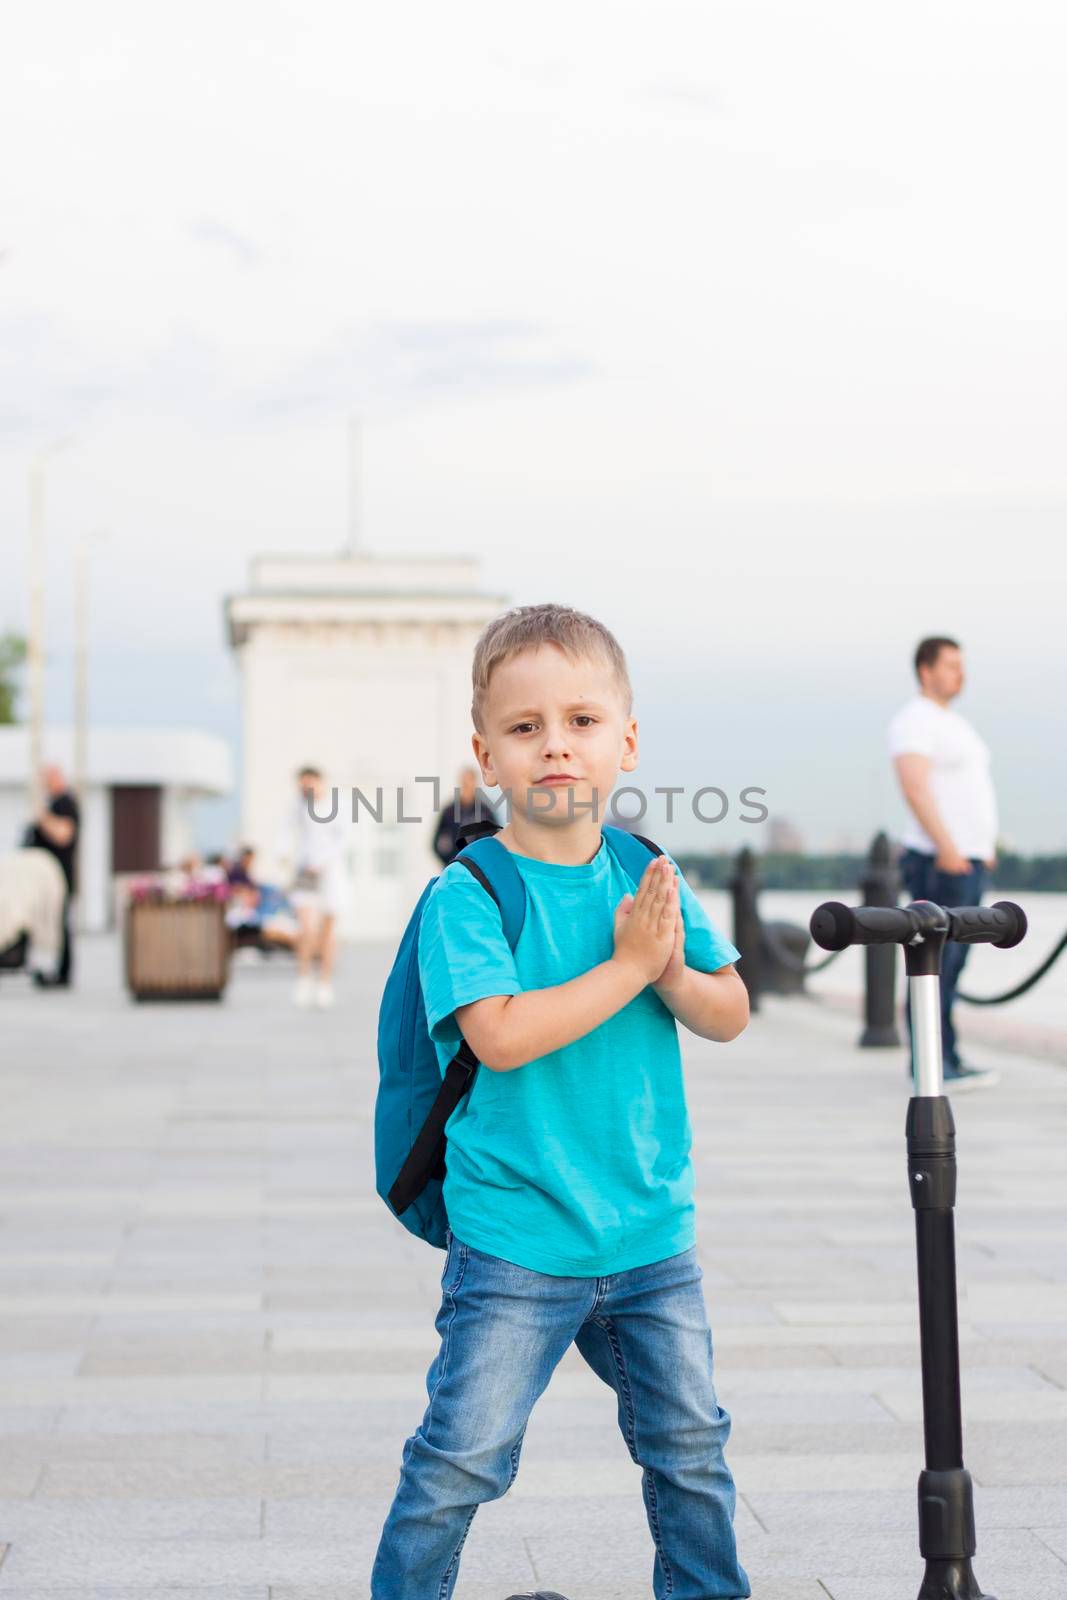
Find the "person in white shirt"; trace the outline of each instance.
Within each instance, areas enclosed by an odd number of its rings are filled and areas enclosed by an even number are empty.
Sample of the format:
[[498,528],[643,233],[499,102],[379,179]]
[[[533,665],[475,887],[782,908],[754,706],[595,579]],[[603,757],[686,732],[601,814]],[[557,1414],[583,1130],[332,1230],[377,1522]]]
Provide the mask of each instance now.
[[[929,900],[948,907],[980,904],[988,870],[994,868],[998,820],[988,747],[969,722],[950,707],[965,683],[963,656],[958,642],[945,636],[922,639],[913,657],[920,692],[891,719],[888,732],[888,747],[910,816],[902,835],[901,875],[912,900]],[[966,1067],[960,1060],[952,1012],[959,977],[969,952],[969,945],[947,942],[944,947],[941,982],[943,1063],[946,1083],[958,1089],[996,1082],[996,1073]]]
[[[278,847],[278,856],[291,871],[292,879],[288,895],[298,917],[297,951],[298,977],[293,999],[298,1006],[331,1007],[334,999],[332,979],[336,948],[336,925],[343,910],[346,888],[343,855],[346,842],[345,822],[338,807],[336,816],[329,816],[333,806],[320,770],[306,765],[298,774],[299,789]],[[318,965],[318,982],[313,968]]]

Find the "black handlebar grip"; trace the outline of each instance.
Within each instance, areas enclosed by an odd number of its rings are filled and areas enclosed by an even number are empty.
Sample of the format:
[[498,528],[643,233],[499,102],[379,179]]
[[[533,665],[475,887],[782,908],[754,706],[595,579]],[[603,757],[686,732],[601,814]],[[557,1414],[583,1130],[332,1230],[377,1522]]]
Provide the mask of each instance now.
[[854,926],[854,914],[851,908],[840,902],[826,902],[817,907],[811,917],[809,926],[813,940],[819,947],[828,951],[839,951],[845,949],[853,942]]
[[1002,901],[988,907],[968,907],[949,909],[950,927],[949,938],[958,943],[990,943],[999,948],[1012,948],[1021,942],[1027,931],[1027,918],[1021,907],[1012,902]]
[[838,902],[827,902],[818,907],[811,917],[809,926],[814,942],[825,950],[841,950],[853,945],[872,945],[907,942],[916,932],[915,916],[906,908],[876,907],[850,907]]

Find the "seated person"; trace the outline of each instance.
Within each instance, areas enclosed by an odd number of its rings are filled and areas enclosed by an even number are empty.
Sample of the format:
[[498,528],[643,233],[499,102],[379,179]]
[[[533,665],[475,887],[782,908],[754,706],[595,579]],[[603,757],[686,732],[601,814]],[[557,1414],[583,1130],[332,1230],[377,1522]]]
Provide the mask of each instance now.
[[255,886],[255,881],[252,870],[255,854],[254,849],[249,846],[242,846],[238,852],[234,860],[227,865],[227,877],[231,886]]

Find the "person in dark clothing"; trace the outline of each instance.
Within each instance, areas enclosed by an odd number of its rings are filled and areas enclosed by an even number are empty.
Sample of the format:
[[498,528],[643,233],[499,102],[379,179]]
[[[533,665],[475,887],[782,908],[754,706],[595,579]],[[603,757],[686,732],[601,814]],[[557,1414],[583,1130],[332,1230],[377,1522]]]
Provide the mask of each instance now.
[[253,848],[249,846],[242,846],[235,859],[227,865],[227,880],[231,887],[256,887],[255,881],[252,875],[252,867],[255,853]]
[[27,833],[26,845],[47,850],[55,856],[64,874],[67,892],[64,900],[62,954],[56,977],[50,980],[38,972],[34,980],[42,987],[70,987],[73,969],[70,918],[70,905],[75,883],[80,814],[76,800],[69,791],[62,770],[55,764],[42,768],[42,784],[46,801]]
[[497,820],[496,814],[484,794],[478,794],[476,769],[468,766],[460,770],[458,788],[440,812],[433,842],[433,848],[443,866],[447,866],[455,857],[460,835],[464,827],[474,823],[493,822]]

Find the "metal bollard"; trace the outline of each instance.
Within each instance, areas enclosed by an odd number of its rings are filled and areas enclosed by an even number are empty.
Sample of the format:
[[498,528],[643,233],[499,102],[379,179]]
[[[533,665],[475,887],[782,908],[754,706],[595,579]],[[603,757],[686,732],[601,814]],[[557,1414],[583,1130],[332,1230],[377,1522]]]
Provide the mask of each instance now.
[[762,939],[758,906],[759,881],[755,855],[746,847],[739,852],[735,872],[730,884],[733,898],[733,941],[741,955],[739,970],[748,991],[751,1012],[758,1012],[762,987]]
[[[896,978],[897,946],[893,944],[867,946],[865,950],[865,1026],[859,1042],[861,1047],[874,1048],[899,1047],[901,1043],[896,1017]],[[899,893],[899,874],[893,861],[888,836],[881,831],[872,842],[865,871],[860,883],[864,905],[870,907],[897,907]]]

